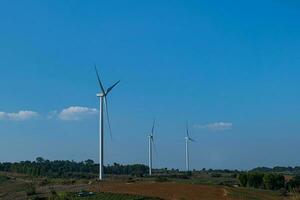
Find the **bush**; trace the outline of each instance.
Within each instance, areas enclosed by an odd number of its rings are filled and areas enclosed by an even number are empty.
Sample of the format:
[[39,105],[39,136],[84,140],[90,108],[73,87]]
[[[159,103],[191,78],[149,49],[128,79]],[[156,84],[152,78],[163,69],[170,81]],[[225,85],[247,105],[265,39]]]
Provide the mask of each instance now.
[[299,189],[300,189],[300,176],[297,176],[295,177],[288,182],[286,186],[289,191],[293,191]]
[[222,174],[217,173],[213,173],[212,172],[211,177],[215,178],[219,178],[222,177]]
[[239,174],[238,178],[240,183],[242,187],[247,187],[248,181],[248,175],[245,173],[241,174]]
[[128,183],[132,183],[137,182],[131,177],[129,177],[126,182]]
[[159,176],[155,178],[155,182],[166,182],[169,180],[165,177]]
[[3,182],[4,182],[10,179],[9,177],[2,175],[0,175],[0,183]]
[[248,185],[249,187],[258,188],[262,188],[263,186],[263,180],[264,174],[260,173],[248,173]]
[[239,176],[235,173],[233,174],[231,174],[230,177],[233,178],[237,178]]
[[273,190],[278,190],[284,187],[285,183],[285,179],[283,175],[275,174],[265,174],[263,178],[264,185],[266,189]]

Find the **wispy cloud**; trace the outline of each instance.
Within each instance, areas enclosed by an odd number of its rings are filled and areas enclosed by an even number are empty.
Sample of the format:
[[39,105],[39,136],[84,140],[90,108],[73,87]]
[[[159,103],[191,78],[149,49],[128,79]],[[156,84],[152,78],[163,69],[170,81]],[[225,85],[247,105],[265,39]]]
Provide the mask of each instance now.
[[[98,110],[94,108],[83,107],[79,106],[72,106],[64,109],[60,112],[57,115],[60,120],[71,121],[76,121],[80,120],[96,115],[98,112]],[[52,115],[53,117],[53,113],[52,111]]]
[[32,119],[37,117],[40,115],[36,112],[32,111],[24,110],[25,111],[21,111],[14,113],[0,112],[0,120],[4,120],[17,121],[23,121]]
[[202,129],[206,129],[214,131],[222,131],[232,129],[233,125],[232,123],[228,122],[213,122],[215,123],[205,124],[198,124],[194,125],[195,128]]

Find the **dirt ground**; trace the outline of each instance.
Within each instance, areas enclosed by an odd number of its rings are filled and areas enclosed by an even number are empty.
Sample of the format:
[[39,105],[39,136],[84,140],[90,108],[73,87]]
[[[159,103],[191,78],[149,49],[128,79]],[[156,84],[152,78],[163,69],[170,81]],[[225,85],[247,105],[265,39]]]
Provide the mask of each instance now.
[[227,200],[231,199],[227,197],[227,192],[223,187],[203,185],[182,184],[176,183],[139,183],[106,182],[102,183],[99,183],[91,186],[91,190],[95,192],[108,192],[117,193],[136,194],[146,196],[158,197],[167,200]]

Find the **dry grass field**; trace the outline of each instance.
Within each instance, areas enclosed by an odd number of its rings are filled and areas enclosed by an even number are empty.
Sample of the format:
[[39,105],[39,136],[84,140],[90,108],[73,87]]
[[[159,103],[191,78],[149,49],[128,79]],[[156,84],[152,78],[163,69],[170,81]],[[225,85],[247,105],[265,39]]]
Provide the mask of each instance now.
[[[123,180],[113,180],[102,182],[83,180],[72,181],[59,179],[51,180],[46,184],[42,184],[41,179],[34,179],[27,177],[18,176],[14,177],[11,176],[7,179],[2,176],[0,183],[0,200],[11,200],[15,199],[19,200],[28,199],[28,188],[34,183],[36,196],[47,198],[54,190],[58,193],[63,192],[71,192],[75,193],[83,190],[95,192],[95,193],[100,194],[92,198],[95,199],[127,199],[131,200],[140,199],[152,199],[150,198],[136,198],[139,197],[152,197],[167,200],[299,200],[291,197],[282,197],[276,192],[245,188],[238,188],[219,185],[207,184],[199,184],[177,181],[157,182],[150,180],[141,180],[130,182]],[[86,198],[77,198],[81,200]]]
[[222,187],[218,187],[202,185],[183,184],[171,183],[126,183],[109,182],[93,185],[91,189],[96,192],[103,191],[101,192],[123,193],[134,194],[138,194],[148,196],[153,196],[168,200],[203,200],[218,200],[227,199],[225,195],[224,191]]
[[105,182],[92,185],[90,190],[97,192],[110,192],[114,193],[135,194],[149,196],[153,196],[161,198],[167,200],[283,200],[286,198],[280,197],[279,193],[262,190],[247,189],[213,185],[203,185],[183,183],[174,183],[176,182],[169,183],[141,182],[135,183],[113,182]]

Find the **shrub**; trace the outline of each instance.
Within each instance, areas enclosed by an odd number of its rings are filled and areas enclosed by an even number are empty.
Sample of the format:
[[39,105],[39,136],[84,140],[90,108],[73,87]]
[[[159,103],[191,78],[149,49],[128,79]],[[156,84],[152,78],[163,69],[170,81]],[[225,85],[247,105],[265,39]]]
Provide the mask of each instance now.
[[217,173],[213,173],[212,172],[211,177],[215,178],[219,178],[222,177],[222,174]]
[[285,179],[283,175],[275,174],[265,174],[263,178],[264,185],[266,189],[273,190],[278,190],[284,187],[285,183]]
[[288,182],[286,186],[289,191],[293,191],[299,189],[300,189],[300,176],[297,176],[295,177]]
[[248,173],[248,185],[249,187],[258,188],[262,188],[263,186],[263,180],[264,174],[260,173]]
[[0,183],[3,182],[4,182],[10,179],[10,178],[6,176],[0,175]]
[[241,185],[241,186],[246,187],[247,187],[248,181],[248,177],[246,173],[242,173],[244,174],[239,174],[238,178]]
[[169,180],[165,177],[159,176],[155,178],[155,182],[166,182]]
[[131,177],[129,177],[126,182],[128,183],[132,183],[137,182]]
[[234,173],[235,174],[231,174],[230,177],[233,178],[237,178],[238,176],[238,174]]

